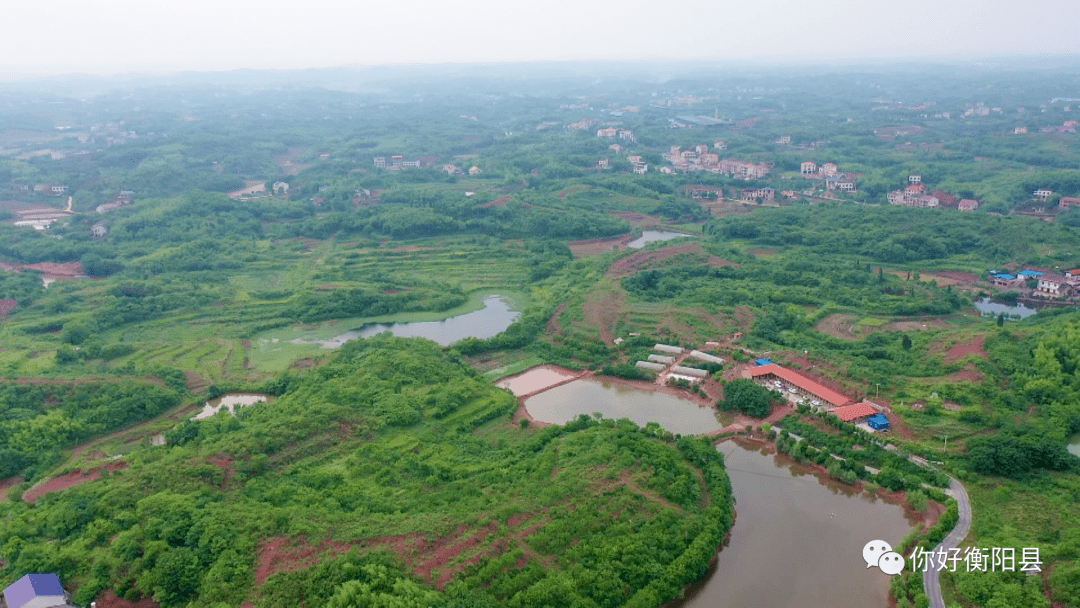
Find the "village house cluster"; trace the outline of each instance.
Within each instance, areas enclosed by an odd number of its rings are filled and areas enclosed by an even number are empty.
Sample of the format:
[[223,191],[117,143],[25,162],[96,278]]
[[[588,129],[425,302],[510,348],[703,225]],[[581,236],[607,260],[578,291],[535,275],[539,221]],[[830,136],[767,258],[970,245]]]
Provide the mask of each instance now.
[[632,142],[636,142],[635,134],[632,130],[622,129],[617,129],[614,127],[609,126],[609,127],[602,128],[597,131],[597,137],[604,138],[614,138],[618,137],[621,140]]
[[1017,289],[1034,297],[1055,298],[1073,298],[1080,292],[1080,268],[1067,270],[1060,274],[1046,270],[1039,270],[1027,268],[1015,273],[999,271],[990,271],[990,282],[995,286],[1008,289]]
[[[663,154],[663,158],[672,164],[673,170],[686,172],[695,171],[707,171],[741,178],[746,180],[763,178],[769,173],[774,164],[768,162],[754,163],[731,158],[721,160],[718,152],[710,151],[707,144],[699,144],[690,149],[682,150],[681,146],[671,146],[668,152]],[[722,140],[713,145],[715,150],[722,150],[726,148]]]
[[837,164],[832,162],[823,163],[821,166],[812,161],[805,161],[801,163],[800,170],[801,175],[808,179],[821,179],[825,181],[825,188],[830,191],[857,192],[856,183],[854,177],[843,172],[840,172]]

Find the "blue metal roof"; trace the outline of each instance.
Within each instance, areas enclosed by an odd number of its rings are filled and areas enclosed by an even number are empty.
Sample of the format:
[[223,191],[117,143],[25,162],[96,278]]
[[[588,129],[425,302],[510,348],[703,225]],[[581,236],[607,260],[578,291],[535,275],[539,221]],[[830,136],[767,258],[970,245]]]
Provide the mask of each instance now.
[[19,608],[37,597],[48,596],[63,596],[65,592],[56,574],[35,573],[24,576],[4,590],[4,597],[9,608]]
[[1007,280],[1012,280],[1016,278],[1016,276],[1008,273],[993,273],[995,277]]
[[1027,269],[1025,269],[1018,272],[1019,275],[1024,276],[1036,277],[1041,276],[1045,273],[1044,272]]
[[761,365],[765,365],[775,363],[769,359],[765,358],[759,358],[755,360],[755,364],[760,366]]

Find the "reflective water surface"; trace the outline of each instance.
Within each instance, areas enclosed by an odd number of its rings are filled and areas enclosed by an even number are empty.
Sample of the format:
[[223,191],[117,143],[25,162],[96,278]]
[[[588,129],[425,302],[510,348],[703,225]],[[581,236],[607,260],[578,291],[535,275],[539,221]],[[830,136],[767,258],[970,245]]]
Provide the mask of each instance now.
[[669,431],[680,434],[700,434],[717,430],[734,420],[730,415],[722,414],[723,419],[718,419],[716,410],[711,407],[702,407],[691,401],[674,396],[613,382],[588,379],[581,379],[561,385],[528,398],[525,402],[526,409],[534,419],[555,424],[563,424],[583,414],[590,415],[597,412],[610,419],[628,418],[642,427],[649,422],[656,422]]
[[868,568],[862,558],[862,548],[870,540],[883,540],[895,546],[916,522],[907,518],[902,508],[816,473],[767,447],[739,440],[727,440],[716,447],[724,453],[736,500],[737,519],[729,538],[707,578],[688,589],[686,599],[670,605],[682,608],[789,608],[817,607],[844,608],[886,608],[889,576],[874,568]]

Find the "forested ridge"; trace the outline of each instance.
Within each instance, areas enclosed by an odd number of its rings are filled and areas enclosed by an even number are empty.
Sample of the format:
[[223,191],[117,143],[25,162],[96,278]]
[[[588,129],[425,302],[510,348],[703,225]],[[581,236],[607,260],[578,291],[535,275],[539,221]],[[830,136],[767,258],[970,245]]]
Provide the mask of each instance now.
[[[331,363],[306,374],[284,376],[266,388],[285,391],[274,401],[182,425],[168,434],[169,445],[133,451],[123,459],[128,466],[104,478],[35,501],[4,504],[4,572],[53,571],[77,586],[76,601],[86,602],[107,586],[132,597],[151,595],[163,605],[213,606],[253,601],[259,606],[324,605],[365,585],[386,591],[391,588],[424,605],[529,606],[569,601],[583,605],[655,606],[701,575],[733,520],[730,487],[719,453],[705,440],[654,437],[630,423],[584,417],[566,426],[524,431],[507,423],[517,404],[513,396],[478,381],[459,356],[420,339],[380,338],[347,343]],[[424,553],[403,552],[381,538],[396,535],[437,543],[440,538],[467,538],[466,528],[484,539],[473,558],[445,564],[450,582],[422,568]],[[298,547],[321,547],[341,556],[317,566],[302,560],[274,565],[268,579],[255,581],[271,541]],[[326,567],[338,574],[320,576]]]

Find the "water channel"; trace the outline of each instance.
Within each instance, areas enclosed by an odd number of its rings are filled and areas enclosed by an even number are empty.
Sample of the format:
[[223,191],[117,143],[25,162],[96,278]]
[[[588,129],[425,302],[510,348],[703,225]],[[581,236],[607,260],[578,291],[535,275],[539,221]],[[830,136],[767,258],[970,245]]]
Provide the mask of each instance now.
[[688,589],[685,599],[670,605],[679,608],[790,608],[827,605],[831,608],[886,608],[889,577],[876,568],[867,568],[862,558],[862,547],[871,540],[883,540],[895,546],[917,522],[905,515],[903,508],[828,478],[765,446],[741,440],[727,440],[716,447],[723,452],[736,499],[737,520],[708,577]]
[[734,421],[732,416],[672,395],[647,390],[615,382],[586,379],[580,379],[558,386],[528,398],[525,402],[526,409],[534,419],[555,424],[563,424],[583,414],[601,413],[604,418],[616,419],[627,418],[643,427],[649,422],[656,422],[670,432],[680,434],[702,434],[717,430]]
[[294,344],[318,344],[325,348],[338,348],[350,339],[365,338],[387,331],[396,336],[405,337],[425,337],[445,346],[467,337],[486,338],[493,337],[506,329],[520,316],[520,312],[512,309],[509,301],[499,295],[491,295],[483,299],[484,308],[438,321],[397,322],[393,323],[369,323],[326,339],[321,339],[314,335],[306,335],[289,341]]
[[641,248],[652,242],[674,240],[672,239],[687,237],[693,237],[696,235],[667,231],[644,230],[641,236],[626,245],[630,248]]

